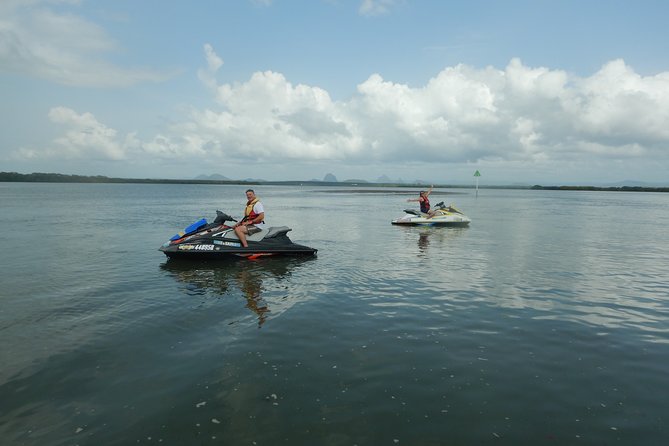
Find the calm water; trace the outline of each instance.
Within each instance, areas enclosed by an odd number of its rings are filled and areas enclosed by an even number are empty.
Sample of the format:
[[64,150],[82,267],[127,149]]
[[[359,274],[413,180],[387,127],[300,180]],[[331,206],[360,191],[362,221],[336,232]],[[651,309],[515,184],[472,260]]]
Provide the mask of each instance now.
[[390,225],[417,191],[362,193],[367,189],[262,186],[255,188],[267,208],[269,225],[291,225],[293,241],[320,249],[315,259],[270,259],[201,263],[170,262],[156,249],[176,232],[201,217],[213,219],[217,208],[238,216],[243,208],[244,187],[204,185],[101,185],[0,183],[0,224],[4,251],[0,259],[0,444],[5,445],[116,445],[140,444],[313,445],[662,445],[669,439],[669,289],[668,194],[636,193],[480,190],[436,190],[430,200],[455,204],[474,220],[470,228],[403,228]]

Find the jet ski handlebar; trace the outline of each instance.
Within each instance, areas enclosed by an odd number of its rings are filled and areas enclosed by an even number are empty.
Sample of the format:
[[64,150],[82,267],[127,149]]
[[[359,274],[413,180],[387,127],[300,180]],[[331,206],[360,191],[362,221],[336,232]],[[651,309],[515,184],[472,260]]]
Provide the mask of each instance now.
[[216,210],[216,212],[217,216],[213,223],[219,224],[223,224],[227,221],[230,221],[237,222],[237,220],[225,213],[219,210]]

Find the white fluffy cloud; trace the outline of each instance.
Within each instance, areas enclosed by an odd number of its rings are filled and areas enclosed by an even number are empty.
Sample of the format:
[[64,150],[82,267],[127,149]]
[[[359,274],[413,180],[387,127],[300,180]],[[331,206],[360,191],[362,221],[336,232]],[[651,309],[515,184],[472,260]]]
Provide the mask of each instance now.
[[[587,156],[631,158],[651,152],[666,158],[669,138],[669,72],[643,78],[621,60],[611,61],[589,78],[578,78],[563,71],[524,66],[520,60],[514,58],[503,71],[492,68],[477,69],[463,65],[446,68],[421,87],[415,88],[385,80],[376,73],[358,86],[358,94],[347,101],[332,101],[327,92],[315,86],[293,85],[282,74],[269,71],[255,73],[246,82],[216,86],[215,92],[220,108],[193,112],[188,126],[180,126],[179,139],[190,133],[199,137],[202,150],[216,155],[261,160],[309,159],[393,162],[411,160],[446,162],[473,162],[488,159],[523,161],[574,159]],[[211,61],[213,48],[207,46],[207,58]]]
[[669,155],[669,73],[643,77],[621,60],[610,61],[590,77],[580,78],[559,70],[528,67],[515,58],[503,69],[488,67],[479,69],[463,65],[445,68],[423,86],[413,87],[385,80],[377,73],[358,85],[358,93],[347,101],[333,101],[327,92],[319,87],[292,83],[281,74],[273,71],[257,72],[244,82],[217,85],[216,73],[224,64],[208,44],[204,49],[208,68],[200,72],[200,77],[212,93],[215,105],[207,109],[195,109],[179,124],[166,129],[149,141],[137,142],[133,135],[122,137],[87,113],[79,114],[62,106],[51,111],[51,119],[71,129],[55,142],[71,156],[88,156],[91,152],[113,158],[148,156],[154,159],[171,159],[266,163],[309,162],[367,164],[507,162],[511,165],[560,164],[613,160],[619,162],[642,157],[667,161]]
[[123,140],[119,139],[117,131],[101,123],[90,113],[77,114],[74,110],[64,107],[55,107],[50,110],[49,119],[53,122],[69,128],[66,132],[55,140],[53,146],[43,150],[20,149],[20,155],[24,158],[32,159],[37,158],[63,158],[74,159],[79,158],[117,160],[125,160],[127,151],[139,144],[133,133],[127,135]]
[[122,87],[145,81],[161,81],[169,76],[151,70],[123,68],[106,60],[105,55],[118,49],[115,41],[99,26],[79,16],[55,12],[47,7],[51,4],[64,3],[78,3],[73,0],[41,0],[19,1],[14,0],[3,2],[0,6],[0,71],[24,74],[65,85],[80,86]]
[[621,60],[615,60],[605,65],[600,71],[590,78],[581,81],[580,88],[582,100],[577,111],[580,121],[579,130],[592,139],[601,142],[607,139],[617,141],[621,144],[630,144],[637,143],[650,149],[658,148],[666,148],[669,137],[669,79],[669,73],[662,73],[653,77],[641,77]]

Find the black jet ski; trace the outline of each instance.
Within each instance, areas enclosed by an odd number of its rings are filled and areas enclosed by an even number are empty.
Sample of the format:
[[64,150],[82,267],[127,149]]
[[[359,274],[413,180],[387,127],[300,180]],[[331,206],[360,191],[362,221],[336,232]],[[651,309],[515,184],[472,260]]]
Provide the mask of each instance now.
[[286,234],[293,229],[286,226],[269,227],[247,236],[248,247],[243,247],[232,226],[226,225],[228,221],[237,222],[234,218],[222,212],[217,210],[217,216],[213,223],[208,223],[204,218],[197,221],[175,235],[158,249],[170,258],[207,258],[242,257],[253,259],[263,256],[282,255],[316,255],[317,249],[293,243]]

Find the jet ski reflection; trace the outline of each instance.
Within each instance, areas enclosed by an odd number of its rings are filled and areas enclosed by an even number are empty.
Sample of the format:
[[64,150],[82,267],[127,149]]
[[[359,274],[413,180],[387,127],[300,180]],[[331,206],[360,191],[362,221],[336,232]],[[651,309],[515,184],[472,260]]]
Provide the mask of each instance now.
[[289,290],[285,283],[297,268],[303,264],[313,259],[313,257],[296,257],[294,258],[278,258],[271,261],[264,259],[254,262],[237,262],[233,261],[223,262],[211,262],[190,260],[170,259],[159,267],[180,282],[186,284],[185,293],[192,296],[205,296],[219,298],[224,298],[227,303],[230,297],[243,297],[245,301],[245,307],[252,311],[257,317],[259,328],[266,322],[269,316],[276,317],[302,299],[293,295],[286,295]]
[[417,239],[417,256],[427,256],[431,250],[435,252],[447,250],[449,241],[454,240],[466,234],[467,228],[461,227],[450,228],[447,230],[439,229],[434,227],[406,226],[403,228],[407,242]]

